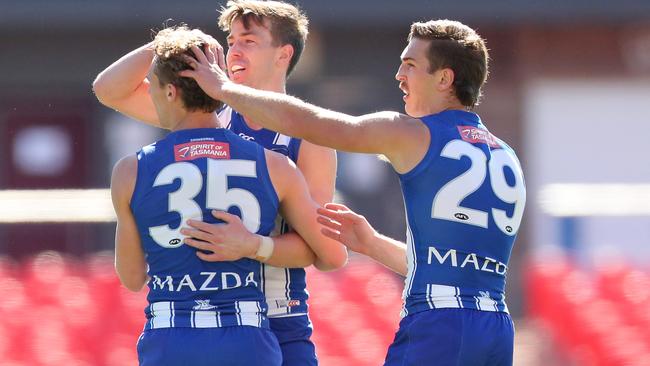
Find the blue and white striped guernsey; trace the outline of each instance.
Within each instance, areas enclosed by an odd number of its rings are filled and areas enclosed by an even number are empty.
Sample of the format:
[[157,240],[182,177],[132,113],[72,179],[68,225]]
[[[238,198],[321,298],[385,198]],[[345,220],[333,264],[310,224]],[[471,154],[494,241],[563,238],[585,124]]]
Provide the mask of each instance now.
[[211,223],[218,222],[210,213],[211,209],[224,210],[241,217],[246,228],[261,235],[269,235],[274,227],[279,205],[277,195],[270,180],[263,149],[257,144],[243,140],[226,129],[205,128],[174,131],[163,139],[138,151],[138,172],[131,205],[148,264],[149,286],[146,329],[178,327],[206,328],[232,326],[248,326],[268,328],[267,307],[263,292],[263,273],[261,263],[247,258],[232,262],[205,262],[196,257],[196,249],[184,245],[179,231],[182,223],[191,218]]
[[489,132],[474,113],[456,110],[443,112],[421,118],[430,132],[431,142],[425,157],[413,170],[400,176],[407,218],[407,254],[408,272],[405,280],[403,316],[426,310],[442,308],[465,308],[486,311],[508,312],[505,300],[505,287],[507,267],[514,241],[520,225],[526,198],[525,184],[520,164],[514,152],[509,146]]
[[[269,308],[268,317],[273,318],[303,315],[307,314],[308,308],[307,302],[308,294],[306,287],[306,271],[301,268],[281,268],[268,265],[263,265],[264,291]],[[246,123],[243,116],[226,105],[218,114],[221,125],[227,128],[244,139],[255,142],[267,149],[278,152],[289,157],[292,161],[297,162],[302,139],[293,138],[264,128],[253,130]],[[287,231],[288,227],[282,218],[278,215],[276,229],[272,235],[276,235]]]

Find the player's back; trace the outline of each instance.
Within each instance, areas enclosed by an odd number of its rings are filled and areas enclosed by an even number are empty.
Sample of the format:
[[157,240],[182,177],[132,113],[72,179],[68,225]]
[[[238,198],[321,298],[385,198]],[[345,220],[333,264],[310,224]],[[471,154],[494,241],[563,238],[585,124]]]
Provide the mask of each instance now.
[[273,230],[278,208],[278,198],[269,177],[264,151],[260,146],[242,139],[225,129],[206,128],[181,130],[170,133],[166,138],[144,148],[138,152],[138,173],[131,205],[149,267],[148,274],[150,278],[148,300],[150,304],[145,311],[148,319],[145,329],[180,327],[204,328],[245,325],[268,328],[268,320],[265,315],[267,307],[262,293],[263,279],[260,262],[246,258],[231,262],[204,262],[197,257],[194,249],[183,244],[180,229],[189,218],[215,223],[216,219],[209,213],[212,209],[228,211],[241,217],[246,229],[261,235],[268,235]]
[[451,110],[421,118],[431,133],[430,147],[422,161],[412,171],[400,176],[408,223],[407,242],[408,273],[405,282],[404,295],[406,299],[404,314],[411,314],[430,309],[445,308],[466,308],[487,311],[507,312],[504,293],[507,266],[514,240],[519,228],[525,202],[525,187],[520,165],[512,148],[489,133],[475,113]]

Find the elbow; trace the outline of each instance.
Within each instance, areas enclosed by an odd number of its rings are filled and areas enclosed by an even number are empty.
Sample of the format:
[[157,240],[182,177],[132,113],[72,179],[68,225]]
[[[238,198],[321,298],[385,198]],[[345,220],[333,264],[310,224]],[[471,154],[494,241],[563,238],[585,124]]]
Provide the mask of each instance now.
[[116,270],[121,283],[125,287],[129,290],[134,292],[138,292],[142,290],[147,281],[147,276],[143,273],[127,273],[124,271]]
[[110,92],[110,88],[105,79],[103,78],[101,72],[92,83],[92,90],[96,97],[98,101],[104,105],[109,106]]
[[309,250],[309,254],[304,258],[304,262],[300,263],[301,264],[297,267],[300,268],[306,268],[312,265],[315,265],[317,261],[317,258],[313,251]]
[[120,277],[120,280],[123,286],[127,288],[129,290],[133,292],[140,292],[146,283],[146,277],[144,278],[134,278],[128,279]]
[[342,268],[346,265],[348,260],[347,251],[344,250],[336,255],[323,258],[316,258],[314,265],[317,269],[324,272],[337,270]]

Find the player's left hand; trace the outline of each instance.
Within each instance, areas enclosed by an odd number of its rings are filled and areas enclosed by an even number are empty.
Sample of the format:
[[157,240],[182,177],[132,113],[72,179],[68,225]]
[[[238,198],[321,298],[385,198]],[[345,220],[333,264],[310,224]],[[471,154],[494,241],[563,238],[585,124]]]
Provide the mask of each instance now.
[[211,97],[217,100],[221,99],[221,92],[224,84],[228,83],[229,79],[225,71],[226,67],[224,52],[222,47],[217,43],[215,44],[209,44],[205,52],[195,45],[191,48],[195,57],[188,56],[184,56],[185,60],[191,68],[191,69],[181,71],[177,74],[182,77],[188,77],[194,79],[201,88]]
[[346,246],[350,250],[366,255],[370,252],[372,245],[377,234],[376,230],[372,227],[365,217],[356,213],[346,206],[342,204],[332,203],[326,203],[324,208],[317,208],[318,217],[317,221],[324,226],[321,231],[324,235],[340,242]]
[[[196,252],[197,256],[202,260],[211,262],[228,261],[235,261],[245,257],[254,259],[259,246],[259,238],[254,234],[249,232],[244,226],[241,220],[238,216],[221,211],[213,210],[212,215],[224,223],[211,224],[195,220],[188,220],[187,223],[191,228],[181,228],[181,234],[188,236],[184,240],[185,244],[200,250]],[[201,251],[210,252],[208,254]]]

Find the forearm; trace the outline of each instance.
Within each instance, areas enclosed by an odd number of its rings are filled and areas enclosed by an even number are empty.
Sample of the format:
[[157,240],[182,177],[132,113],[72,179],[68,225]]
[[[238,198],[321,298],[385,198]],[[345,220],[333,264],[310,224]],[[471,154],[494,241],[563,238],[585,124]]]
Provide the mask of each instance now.
[[[227,104],[244,115],[269,129],[285,134],[305,139],[315,144],[348,151],[365,152],[371,152],[355,141],[353,130],[361,127],[353,116],[324,109],[304,102],[294,97],[276,93],[272,93],[254,89],[232,83],[226,83],[223,89],[221,99]],[[333,134],[332,131],[339,131]]]
[[98,75],[93,84],[93,89],[99,101],[108,106],[116,108],[120,106],[114,104],[118,101],[127,98],[138,89],[145,79],[152,62],[154,56],[152,43],[148,43],[132,51],[109,66]]
[[116,264],[116,271],[121,282],[123,286],[132,291],[137,292],[141,290],[143,286],[147,283],[148,278],[145,271],[135,270],[132,268],[126,267],[117,263]]
[[406,261],[407,249],[406,244],[380,234],[376,234],[372,243],[368,243],[367,248],[368,248],[367,252],[363,253],[397,273],[405,277],[407,273],[407,259]]
[[315,260],[315,254],[297,233],[292,232],[273,237],[274,245],[273,255],[264,263],[277,267],[292,268],[302,268],[307,267],[313,264]]
[[146,264],[143,253],[141,253],[131,248],[139,246],[139,243],[127,244],[123,242],[119,242],[120,238],[116,243],[115,254],[115,268],[121,283],[128,289],[136,292],[141,290],[141,289],[147,281]]

